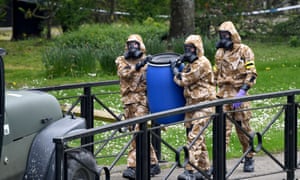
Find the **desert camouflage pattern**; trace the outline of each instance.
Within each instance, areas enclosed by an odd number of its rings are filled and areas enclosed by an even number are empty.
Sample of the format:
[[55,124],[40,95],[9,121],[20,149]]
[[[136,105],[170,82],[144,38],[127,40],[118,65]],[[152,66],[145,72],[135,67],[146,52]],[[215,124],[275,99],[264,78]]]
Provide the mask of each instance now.
[[[186,105],[194,104],[206,101],[214,100],[216,97],[216,90],[214,84],[214,76],[213,72],[212,67],[209,60],[204,56],[204,51],[201,36],[197,35],[191,35],[183,42],[186,44],[193,44],[197,49],[198,59],[191,63],[187,63],[183,69],[181,73],[181,79],[178,79],[175,75],[174,79],[175,83],[184,88],[184,96],[186,100]],[[189,146],[203,128],[209,119],[200,117],[211,115],[214,109],[208,108],[186,113],[185,118],[186,121],[185,126],[190,129],[187,136],[188,146]],[[200,169],[204,170],[208,170],[210,166],[209,158],[205,141],[204,132],[200,136],[191,147],[189,151],[190,155],[190,162]],[[193,167],[188,164],[186,167],[187,170],[193,170]],[[195,119],[192,121],[190,120]]]
[[[241,39],[237,31],[232,22],[228,21],[221,24],[218,31],[228,31],[231,33],[231,37],[234,44],[233,49],[225,51],[222,47],[218,49],[215,55],[215,65],[214,70],[216,81],[218,87],[217,98],[228,98],[235,97],[242,85],[247,84],[251,88],[256,82],[257,75],[255,66],[254,55],[253,51],[246,45],[241,43]],[[251,131],[249,122],[251,117],[251,111],[244,111],[242,112],[234,112],[229,115],[232,119],[238,122],[246,132],[250,133]],[[243,152],[245,152],[249,146],[248,143],[248,137],[238,128],[236,128],[239,139],[243,147]],[[230,141],[230,137],[232,132],[232,128],[233,124],[227,119],[226,126],[226,146],[228,147]],[[225,112],[233,110],[231,103],[224,106]],[[247,102],[242,104],[241,109],[250,108],[250,104],[251,103]],[[250,153],[247,157],[252,157],[254,153]]]
[[[207,148],[205,141],[205,131],[204,131],[190,148],[189,151],[190,158],[190,162],[200,169],[205,171],[209,170],[210,166],[209,156]],[[190,113],[186,116],[186,120],[190,120],[193,119],[193,121],[191,121],[191,128],[188,133],[187,138],[188,142],[187,146],[189,147],[193,141],[197,138],[198,134],[202,131],[203,127],[205,127],[209,120],[208,116],[215,112],[214,111],[213,108],[206,108],[208,109],[203,109]],[[194,168],[189,164],[187,164],[186,169],[189,170],[194,170]]]
[[[215,56],[215,74],[216,82],[219,88],[217,96],[222,98],[225,97],[234,97],[239,90],[242,85],[247,84],[250,88],[255,84],[255,80],[257,76],[254,59],[254,54],[252,50],[246,45],[241,43],[241,39],[234,26],[231,22],[225,22],[220,26],[219,30],[225,31],[229,31],[231,33],[234,46],[231,51],[226,51],[222,48],[218,49]],[[232,89],[236,90],[232,92]]]
[[186,39],[185,44],[193,44],[197,49],[198,59],[191,63],[187,63],[183,69],[181,73],[181,79],[174,77],[175,83],[184,88],[184,96],[186,100],[186,105],[198,103],[204,101],[210,100],[214,100],[216,96],[215,95],[214,76],[211,64],[209,60],[204,56],[204,51],[201,37],[198,35],[191,35]]
[[[143,56],[139,59],[135,60],[131,59],[127,60],[122,56],[117,57],[115,61],[117,68],[117,74],[120,80],[120,86],[121,100],[124,106],[124,115],[126,120],[131,118],[143,116],[149,113],[146,92],[146,72],[147,64],[138,71],[135,70],[135,65],[146,57],[145,55],[146,49],[141,37],[137,33],[129,36],[127,41],[139,41],[141,50],[143,52]],[[135,139],[131,144],[131,148],[128,153],[127,164],[128,167],[136,167],[136,144]],[[154,149],[151,144],[151,164],[157,164],[158,162]],[[134,129],[139,130],[138,123]],[[125,44],[125,50],[127,50],[127,46]]]

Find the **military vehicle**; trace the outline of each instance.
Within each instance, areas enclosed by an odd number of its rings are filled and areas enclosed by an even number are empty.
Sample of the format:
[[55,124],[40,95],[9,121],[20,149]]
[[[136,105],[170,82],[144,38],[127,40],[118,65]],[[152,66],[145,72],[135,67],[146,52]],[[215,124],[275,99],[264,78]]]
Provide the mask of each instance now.
[[[55,179],[55,145],[52,138],[65,135],[79,130],[85,129],[86,125],[84,118],[66,115],[63,114],[58,100],[53,96],[45,92],[31,90],[6,90],[5,85],[3,56],[6,54],[5,50],[0,48],[0,91],[1,95],[0,100],[0,163],[0,180],[36,179],[49,180]],[[68,179],[83,179],[88,180],[95,179],[95,173],[97,170],[97,165],[93,155],[87,150],[83,148],[81,149],[73,150],[67,158],[67,175]]]

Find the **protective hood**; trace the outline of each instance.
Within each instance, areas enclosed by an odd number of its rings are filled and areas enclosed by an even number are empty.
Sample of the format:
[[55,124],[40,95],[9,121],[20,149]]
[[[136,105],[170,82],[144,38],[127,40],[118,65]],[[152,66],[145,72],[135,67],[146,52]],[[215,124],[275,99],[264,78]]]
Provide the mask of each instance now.
[[193,44],[197,49],[197,56],[200,57],[204,55],[204,50],[202,40],[200,35],[191,35],[187,37],[184,43],[185,44]]
[[[140,51],[142,51],[145,55],[146,49],[141,36],[137,34],[133,34],[129,36],[126,43],[130,41],[137,41],[140,45]],[[129,50],[127,48],[127,44],[125,44],[125,50]]]
[[227,21],[225,22],[224,22],[220,25],[219,30],[220,31],[227,31],[231,33],[231,38],[233,43],[238,44],[242,43],[241,42],[241,40],[240,36],[237,31],[234,25],[231,21]]

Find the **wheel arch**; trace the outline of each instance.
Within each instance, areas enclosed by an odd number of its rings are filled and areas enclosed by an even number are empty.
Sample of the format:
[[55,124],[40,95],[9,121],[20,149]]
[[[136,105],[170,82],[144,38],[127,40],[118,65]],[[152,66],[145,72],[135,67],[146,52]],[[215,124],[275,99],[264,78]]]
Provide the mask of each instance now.
[[28,157],[27,164],[23,179],[52,179],[56,176],[54,174],[55,172],[55,145],[53,142],[54,137],[62,136],[74,130],[79,129],[85,129],[85,120],[82,118],[71,118],[70,116],[66,116],[66,117],[55,122],[51,124],[40,132],[35,138],[32,143]]

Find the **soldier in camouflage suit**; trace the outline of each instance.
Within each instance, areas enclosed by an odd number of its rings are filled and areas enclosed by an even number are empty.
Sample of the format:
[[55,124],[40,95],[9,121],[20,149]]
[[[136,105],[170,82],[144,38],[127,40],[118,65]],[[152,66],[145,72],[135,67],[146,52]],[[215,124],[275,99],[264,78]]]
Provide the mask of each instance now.
[[[185,52],[180,61],[183,62],[187,62],[185,66],[180,73],[179,69],[180,65],[177,63],[172,62],[171,67],[173,71],[175,83],[184,88],[184,96],[186,100],[186,105],[196,104],[201,102],[208,101],[216,99],[216,91],[214,83],[214,76],[211,64],[209,60],[204,56],[204,50],[202,40],[200,35],[191,35],[187,37],[184,43]],[[200,109],[196,111],[186,113],[185,118],[186,122],[185,125],[188,130],[187,134],[188,146],[192,143],[203,128],[207,123],[210,118],[206,118],[213,113],[213,108],[207,108],[205,109]],[[204,133],[202,133],[189,150],[190,158],[190,162],[200,169],[204,171],[208,172],[210,166],[208,153],[207,148],[205,141]],[[178,179],[205,179],[200,172],[194,172],[194,168],[188,163],[184,172],[178,176]]]
[[[143,116],[148,114],[148,104],[146,94],[146,74],[145,74],[147,66],[146,64],[149,57],[145,55],[146,51],[145,46],[140,35],[133,34],[128,37],[125,48],[125,52],[124,56],[119,56],[115,62],[117,66],[117,73],[120,79],[121,100],[124,106],[124,114],[126,119]],[[136,161],[136,144],[135,139],[131,144],[131,148],[129,151],[127,162],[127,169],[123,173],[123,177],[131,179],[135,179]],[[160,168],[158,164],[158,160],[155,152],[151,144],[151,167],[150,174],[153,176],[160,173]],[[135,130],[139,130],[139,126],[135,124]]]
[[[219,28],[220,40],[217,44],[217,51],[215,55],[215,76],[218,88],[217,98],[224,98],[239,97],[247,95],[247,91],[255,84],[257,75],[255,66],[254,61],[254,54],[252,50],[246,45],[241,43],[241,39],[237,31],[232,22],[228,21],[221,24]],[[228,115],[241,126],[246,132],[250,134],[251,132],[249,121],[251,117],[251,111],[242,111],[238,112],[233,112]],[[244,166],[244,172],[254,172],[254,161],[252,157],[254,156],[254,152],[251,152],[246,155]],[[247,136],[237,126],[236,128],[237,134],[238,136],[244,152],[249,148],[249,140]],[[242,103],[239,102],[232,105],[228,104],[223,107],[225,112],[231,111],[237,109],[246,109],[250,108],[250,103],[246,102]],[[231,121],[227,119],[226,124],[226,147],[228,148],[229,143],[233,125]]]

